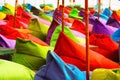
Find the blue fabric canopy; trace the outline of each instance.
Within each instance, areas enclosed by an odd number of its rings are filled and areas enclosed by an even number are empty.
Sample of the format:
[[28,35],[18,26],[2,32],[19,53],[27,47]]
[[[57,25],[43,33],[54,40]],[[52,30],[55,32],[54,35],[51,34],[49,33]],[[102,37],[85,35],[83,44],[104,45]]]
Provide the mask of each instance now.
[[120,40],[120,28],[112,34],[111,37],[114,41],[116,41]]
[[57,54],[52,51],[49,51],[48,53],[46,65],[41,67],[40,69],[35,76],[35,79],[33,80],[86,80],[85,77],[85,72],[81,72],[76,66],[70,64],[66,64],[58,55],[57,57]]

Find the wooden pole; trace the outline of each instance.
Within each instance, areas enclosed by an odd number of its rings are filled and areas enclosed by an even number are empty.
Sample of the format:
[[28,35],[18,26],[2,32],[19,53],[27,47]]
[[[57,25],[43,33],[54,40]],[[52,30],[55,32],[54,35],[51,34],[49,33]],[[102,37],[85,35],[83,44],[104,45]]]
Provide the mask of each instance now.
[[57,10],[59,8],[59,4],[60,0],[57,0]]
[[73,6],[75,6],[75,0],[73,0]]
[[88,27],[89,23],[89,15],[88,4],[88,0],[85,0],[85,17],[86,31],[86,80],[89,80],[89,74],[90,68],[89,55],[89,25]]
[[46,2],[45,4],[45,0],[43,0],[44,8],[43,6],[43,11],[45,11],[45,7],[44,9]]
[[64,32],[64,0],[62,0],[62,32]]
[[[109,0],[109,10],[111,10],[111,0]],[[109,13],[109,18],[110,16],[110,11]]]
[[25,4],[25,0],[23,0],[23,4]]
[[18,0],[16,0],[15,3],[15,8],[14,19],[14,28],[16,25],[16,16],[17,10]]
[[119,63],[120,65],[120,40],[117,41],[117,42],[119,46],[118,49],[118,53]]
[[72,5],[72,0],[69,0],[70,4],[71,7]]
[[4,0],[4,6],[6,4],[6,0]]
[[101,6],[100,8],[101,4],[101,0],[98,0],[98,20],[100,18],[100,14],[101,10],[100,11]]

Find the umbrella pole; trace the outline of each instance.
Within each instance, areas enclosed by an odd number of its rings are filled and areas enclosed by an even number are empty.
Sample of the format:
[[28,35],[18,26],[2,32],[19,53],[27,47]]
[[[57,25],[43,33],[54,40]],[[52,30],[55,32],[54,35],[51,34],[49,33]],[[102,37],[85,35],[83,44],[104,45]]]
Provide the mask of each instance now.
[[73,9],[75,5],[75,0],[73,0]]
[[101,0],[98,0],[98,20],[100,17],[100,12]]
[[64,0],[62,0],[62,32],[64,32]]
[[71,7],[72,5],[72,0],[69,0],[70,4]]
[[25,0],[23,0],[23,4],[25,4]]
[[4,6],[6,2],[6,1],[7,0],[4,0]]
[[119,47],[118,48],[118,56],[119,62],[118,62],[120,65],[120,40],[117,41]]
[[[109,0],[109,10],[111,10],[111,0]],[[110,16],[110,11],[109,13],[109,18]]]
[[89,80],[89,73],[90,69],[89,56],[89,25],[88,27],[89,23],[89,18],[88,5],[88,0],[85,0],[85,16],[86,30],[86,80]]
[[57,0],[57,10],[59,8],[59,4],[60,0]]
[[43,8],[44,13],[45,11],[45,7],[44,9],[46,2],[45,4],[45,0],[43,0],[44,7]]
[[120,63],[120,41],[119,44],[119,53],[118,51],[119,57],[119,65]]
[[14,28],[16,25],[16,14],[17,10],[18,0],[16,0],[15,3],[15,8],[14,19]]

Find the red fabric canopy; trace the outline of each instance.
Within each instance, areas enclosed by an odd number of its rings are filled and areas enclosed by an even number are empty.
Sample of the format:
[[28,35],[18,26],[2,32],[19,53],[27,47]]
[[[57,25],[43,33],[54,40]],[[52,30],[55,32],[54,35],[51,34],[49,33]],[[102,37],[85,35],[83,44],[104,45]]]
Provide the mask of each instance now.
[[118,44],[115,42],[108,36],[104,34],[92,34],[90,37],[90,44],[98,46],[98,49],[95,51],[97,52],[112,60],[115,61],[119,62],[118,61]]
[[115,11],[113,11],[112,16],[112,18],[117,19],[115,20],[120,21],[120,16],[118,15],[117,14]]
[[[84,34],[86,33],[86,31],[85,33],[86,29],[85,25],[82,21],[75,19],[73,23],[71,28],[70,29],[78,31]],[[90,28],[89,31],[90,32],[91,32],[91,28],[93,27],[88,27]]]
[[[77,66],[80,70],[86,70],[86,53],[85,49],[87,49],[81,45],[80,45],[72,40],[62,32],[60,34],[54,50],[66,63],[73,64]],[[119,68],[119,65],[116,63],[101,55],[96,52],[95,52],[91,50],[89,51],[90,59],[90,70],[93,70],[97,68]]]
[[[0,34],[1,34],[7,38],[10,39],[16,40],[17,38],[28,39],[37,43],[44,46],[48,46],[48,44],[37,38],[38,38],[28,33],[27,33],[28,30],[26,29],[26,33],[24,29],[24,32],[22,32],[22,30],[21,31],[17,29],[14,28],[9,26],[0,26]],[[25,32],[25,33],[24,32]]]

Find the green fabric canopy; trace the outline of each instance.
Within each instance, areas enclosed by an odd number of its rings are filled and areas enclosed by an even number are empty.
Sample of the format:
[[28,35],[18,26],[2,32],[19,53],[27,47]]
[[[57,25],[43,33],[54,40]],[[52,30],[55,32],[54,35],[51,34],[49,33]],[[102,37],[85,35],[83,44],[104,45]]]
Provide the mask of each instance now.
[[38,38],[43,40],[44,42],[46,40],[46,36],[48,31],[49,26],[45,25],[46,24],[40,23],[35,17],[33,20],[32,18],[28,26],[28,29],[32,31],[32,35],[36,36]]
[[13,55],[12,59],[13,61],[24,65],[30,68],[31,69],[38,69],[43,65],[44,65],[46,61],[46,57],[48,50],[52,50],[52,48],[48,46],[43,46],[33,42],[29,40],[23,40],[18,38],[16,41],[16,54]]
[[2,9],[0,11],[5,13],[8,14],[12,14],[13,15],[14,14],[11,10],[4,6],[2,6]]
[[5,54],[11,54],[15,53],[15,49],[6,48],[0,47],[0,55]]
[[[52,37],[50,41],[50,46],[54,47],[58,38],[59,34],[62,30],[62,27],[61,26],[57,26],[55,30],[52,35]],[[80,40],[72,33],[68,27],[64,26],[64,30],[65,34],[67,34],[70,38],[76,42],[80,42]]]
[[110,69],[104,69],[100,68],[102,69],[95,69],[92,74],[91,79],[92,80],[120,80],[120,69],[112,69],[114,70]]
[[73,8],[71,12],[69,13],[69,17],[74,18],[76,18],[80,20],[84,19],[77,14],[79,14],[79,10],[77,8]]
[[52,17],[45,14],[46,13],[40,12],[39,13],[39,17],[47,21],[52,22]]
[[0,72],[1,70],[0,75],[0,80],[34,80],[34,77],[35,73],[33,71],[26,67],[20,64],[19,64],[5,60],[0,59]]
[[0,59],[11,60],[13,53],[15,53],[15,49],[6,48],[0,47]]

